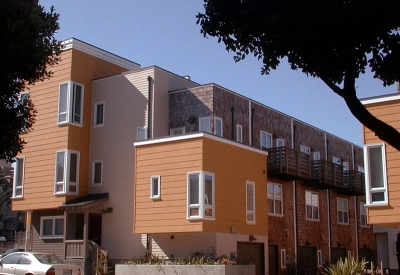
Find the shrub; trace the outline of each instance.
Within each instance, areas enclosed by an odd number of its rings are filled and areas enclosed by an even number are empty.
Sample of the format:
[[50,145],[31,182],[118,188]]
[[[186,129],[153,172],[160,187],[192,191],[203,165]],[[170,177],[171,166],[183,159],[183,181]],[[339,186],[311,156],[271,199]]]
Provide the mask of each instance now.
[[335,264],[331,264],[329,267],[325,268],[324,275],[354,275],[365,274],[365,268],[366,263],[364,259],[360,262],[352,256],[349,257],[346,257],[344,261],[341,259]]

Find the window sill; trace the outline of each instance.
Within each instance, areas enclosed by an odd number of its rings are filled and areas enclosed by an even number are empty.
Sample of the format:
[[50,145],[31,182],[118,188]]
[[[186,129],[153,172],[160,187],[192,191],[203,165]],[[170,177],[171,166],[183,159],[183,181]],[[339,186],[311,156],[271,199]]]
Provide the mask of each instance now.
[[68,195],[75,196],[79,196],[79,194],[77,193],[68,193],[61,192],[57,193],[54,193],[55,196],[64,196]]
[[155,200],[161,200],[161,197],[159,196],[155,197],[154,195],[154,197],[150,197],[150,199]]
[[349,226],[349,223],[346,223],[338,222],[339,225],[342,225]]
[[365,204],[366,207],[384,207],[389,206],[389,203],[387,202],[381,202],[377,203]]
[[215,221],[216,219],[217,218],[207,217],[189,217],[185,219],[188,219],[186,220],[193,221],[201,221],[199,220],[208,221]]
[[16,196],[18,197],[11,197],[12,200],[21,200],[25,197],[21,196]]
[[40,236],[40,239],[62,239],[65,237],[61,236],[47,236],[49,237],[45,236]]
[[285,215],[281,214],[268,213],[268,216],[278,217],[282,217]]
[[70,122],[58,122],[57,125],[61,127],[62,126],[71,125],[81,127],[83,127],[83,124],[76,123]]
[[103,124],[96,124],[98,125],[93,125],[93,128],[97,128],[102,127],[105,125]]
[[312,219],[306,218],[307,221],[316,222],[320,222],[320,220],[318,219]]
[[257,223],[253,221],[246,221],[246,224],[253,225],[255,225]]

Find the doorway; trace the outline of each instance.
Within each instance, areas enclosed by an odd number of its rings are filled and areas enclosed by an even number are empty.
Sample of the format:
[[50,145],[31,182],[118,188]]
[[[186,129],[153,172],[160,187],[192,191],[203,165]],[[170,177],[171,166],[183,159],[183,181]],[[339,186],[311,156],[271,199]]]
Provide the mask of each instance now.
[[278,246],[274,245],[269,245],[268,248],[268,256],[269,270],[269,274],[272,275],[279,275],[279,261]]
[[96,214],[90,213],[89,216],[89,226],[88,239],[91,240],[101,246],[102,225],[102,215],[100,214]]
[[256,243],[238,242],[237,245],[237,261],[240,262],[250,263],[255,263],[256,267],[256,275],[263,275],[265,274],[264,269],[265,271],[264,250],[264,244],[260,243]]

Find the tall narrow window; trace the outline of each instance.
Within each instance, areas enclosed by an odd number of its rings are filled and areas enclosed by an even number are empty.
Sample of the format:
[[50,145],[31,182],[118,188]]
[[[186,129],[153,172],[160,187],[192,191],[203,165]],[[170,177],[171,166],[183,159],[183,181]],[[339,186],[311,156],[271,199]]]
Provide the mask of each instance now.
[[276,140],[276,146],[279,147],[284,147],[285,145],[285,141],[284,140],[279,138],[279,139]]
[[313,151],[313,160],[315,161],[319,161],[320,159],[320,152],[315,151],[314,153]]
[[349,224],[348,207],[348,200],[343,198],[337,198],[337,203],[338,219],[338,223],[343,224]]
[[12,167],[14,168],[13,181],[13,198],[22,198],[23,196],[24,176],[24,172],[25,166],[24,168],[25,161],[25,157],[16,157],[16,162],[12,163]]
[[272,148],[272,135],[266,132],[262,131],[260,131],[260,148],[264,150],[269,149],[267,148]]
[[187,215],[188,219],[211,219],[215,217],[215,206],[214,201],[215,199],[214,174],[206,172],[190,172],[187,179],[188,181],[188,195],[187,193],[188,208]]
[[306,218],[310,220],[319,220],[319,204],[318,193],[307,191],[305,192],[306,198]]
[[63,238],[64,232],[64,216],[43,216],[42,218],[41,216],[40,237],[43,238]]
[[214,117],[214,122],[215,126],[214,130],[214,134],[218,136],[223,137],[223,123],[222,119],[218,117]]
[[58,118],[58,124],[72,123],[80,125],[84,124],[83,123],[83,107],[84,89],[84,85],[80,84],[70,81],[71,82],[61,83],[59,89],[59,95]]
[[319,267],[322,267],[323,265],[323,261],[322,252],[321,250],[317,250],[317,262]]
[[387,186],[386,161],[386,156],[385,147],[383,143],[382,144],[366,145],[364,148],[364,158],[366,177],[366,200],[367,205],[387,205],[388,201]]
[[343,167],[343,171],[348,171],[349,169],[349,163],[348,162],[344,162],[342,163]]
[[102,183],[102,176],[103,164],[102,160],[97,160],[92,162],[92,184],[95,185],[101,185]]
[[242,125],[238,124],[236,126],[236,141],[240,143],[243,143],[243,132]]
[[147,127],[145,126],[141,126],[143,127],[137,127],[137,140],[143,140],[147,139]]
[[158,175],[156,176],[152,176],[150,180],[151,184],[151,192],[150,197],[153,199],[159,199],[160,197],[160,180],[160,176]]
[[253,182],[247,181],[246,184],[246,222],[249,223],[255,223],[255,183]]
[[286,251],[285,249],[281,249],[281,268],[286,268]]
[[200,117],[199,120],[199,131],[208,132],[206,133],[211,133],[211,123],[210,119],[212,119],[208,116],[209,117]]
[[66,150],[62,151],[57,151],[56,156],[56,162],[55,185],[55,194],[70,194],[77,195],[79,190],[79,169],[80,153],[76,151]]
[[268,213],[270,214],[281,215],[283,214],[282,191],[282,185],[280,184],[271,183],[267,183],[267,187],[268,207]]
[[94,108],[94,126],[103,126],[104,124],[104,120],[105,102],[103,101],[101,102],[96,102]]
[[360,202],[360,223],[362,227],[369,227],[369,224],[367,222],[367,210],[364,202]]

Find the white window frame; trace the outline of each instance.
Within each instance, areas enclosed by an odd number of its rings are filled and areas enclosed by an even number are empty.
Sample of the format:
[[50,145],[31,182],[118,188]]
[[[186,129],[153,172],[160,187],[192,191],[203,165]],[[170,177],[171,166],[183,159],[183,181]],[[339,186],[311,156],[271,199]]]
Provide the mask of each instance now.
[[[155,176],[151,176],[150,181],[150,198],[153,199],[160,199],[161,197],[160,190],[161,192],[161,176],[159,175],[153,175]],[[158,187],[154,188],[154,181],[157,180],[157,186]]]
[[[55,176],[54,195],[79,195],[79,181],[80,159],[80,152],[71,150],[61,150],[56,152],[55,169]],[[71,173],[70,175],[71,163],[71,154],[77,154],[76,172],[75,176],[76,182],[70,180]],[[62,168],[63,174],[62,180],[58,181],[58,172],[59,174],[58,165],[58,156],[59,152],[64,154],[62,162],[63,166]],[[69,191],[73,187],[75,188],[75,192]],[[57,191],[60,186],[63,191]]]
[[[101,160],[96,160],[92,161],[92,179],[91,184],[95,186],[99,186],[102,185],[103,181],[103,161]],[[99,164],[100,162],[100,182],[95,182],[96,176],[96,164]]]
[[[367,208],[365,202],[360,202],[360,223],[361,227],[370,227],[370,224],[369,226],[368,221]],[[365,217],[364,220],[365,221],[364,223],[362,218],[363,216]]]
[[[40,238],[43,239],[57,239],[64,238],[64,216],[42,216],[40,220]],[[50,235],[43,235],[44,221],[46,220],[52,220],[52,234]],[[63,222],[63,234],[61,235],[55,235],[55,221],[58,220],[62,220]]]
[[[170,135],[172,136],[174,135],[185,134],[185,127],[183,126],[181,127],[171,128],[170,131]],[[179,132],[180,130],[180,134]]]
[[243,129],[242,125],[238,124],[236,124],[236,141],[240,143],[243,143]]
[[[214,119],[214,135],[218,136],[223,137],[223,122],[222,118],[218,117],[215,116]],[[219,126],[219,127],[216,126],[220,125]]]
[[[269,148],[272,148],[272,135],[269,133],[264,131],[260,131],[260,149],[265,150]],[[265,139],[264,137],[265,135]],[[265,140],[265,144],[264,142]]]
[[[386,157],[386,151],[384,143],[379,143],[377,144],[373,144],[365,145],[364,148],[365,182],[366,198],[366,205],[370,207],[373,206],[388,206],[388,197],[387,180]],[[377,187],[372,187],[371,163],[370,154],[370,149],[374,149],[379,147],[381,150],[381,161],[382,159],[381,171],[380,171],[382,178],[381,178],[383,186]],[[383,200],[379,201],[373,201],[373,193],[383,193]],[[376,167],[376,165],[373,166]]]
[[320,152],[318,151],[314,151],[313,154],[313,160],[315,161],[319,161],[320,159]]
[[[256,222],[256,215],[255,192],[255,183],[250,181],[246,181],[246,223],[249,224],[255,224]],[[252,194],[249,194],[249,187],[251,191],[252,189]],[[252,217],[251,219],[248,217]]]
[[287,267],[286,264],[286,254],[287,256],[286,251],[286,249],[281,249],[281,268],[285,268]]
[[342,162],[340,158],[338,157],[333,156],[332,159],[332,163],[339,165],[342,165]]
[[279,138],[277,139],[276,140],[276,147],[284,147],[285,145],[285,140],[280,138]]
[[[273,212],[270,212],[270,208],[268,206],[268,215],[281,216],[283,216],[283,193],[282,184],[272,183],[273,182],[268,182],[267,184],[267,201],[272,200],[273,202],[274,207]],[[281,213],[276,213],[276,209],[275,207],[276,201],[279,201],[281,206]],[[279,186],[281,190],[281,196],[276,196],[275,193],[275,187],[278,186]],[[273,191],[273,195],[268,192],[269,190],[268,186],[274,186],[272,187]]]
[[348,162],[344,162],[342,163],[343,169],[343,171],[349,171],[349,163]]
[[300,152],[310,155],[311,151],[310,147],[304,145],[300,145]]
[[[99,127],[104,126],[105,112],[105,101],[99,101],[101,102],[96,102],[94,106],[94,117],[93,126],[95,127]],[[98,110],[99,106],[102,106],[102,110],[101,115],[102,121],[100,122],[98,122]]]
[[317,250],[317,263],[318,267],[322,267],[323,265],[323,261],[322,252],[321,250]]
[[[316,192],[314,192],[306,190],[305,193],[305,203],[306,219],[312,221],[318,221],[320,220],[319,209],[319,194]],[[312,212],[311,217],[308,217],[307,207],[311,207]],[[316,219],[314,216],[314,208],[317,208],[317,213],[318,217]],[[307,194],[311,195],[310,196],[310,203],[307,203]],[[314,201],[316,195],[316,205],[315,205]]]
[[[205,117],[200,117],[199,120],[199,130],[201,133],[201,131],[209,133],[211,133],[211,117],[209,116]],[[206,123],[208,124],[205,124]]]
[[[59,125],[66,124],[70,124],[82,126],[83,125],[83,121],[84,89],[84,85],[82,84],[71,81],[67,81],[69,82],[60,83],[59,86],[58,110],[57,122]],[[79,114],[76,113],[74,109],[76,102],[71,102],[76,99],[75,95],[77,86],[81,87],[80,103]],[[61,92],[66,93],[63,98],[67,101],[62,105],[61,102]],[[75,121],[75,115],[79,115],[79,121]],[[66,84],[66,90],[62,89],[62,85],[64,88]],[[61,119],[61,116],[66,117]]]
[[[137,127],[137,139],[138,141],[142,140],[146,140],[148,137],[148,132],[147,128],[148,130],[147,126],[140,126],[142,127]],[[141,138],[141,132],[144,131],[144,138]]]
[[[338,223],[341,224],[348,225],[349,223],[349,210],[348,199],[347,199],[339,197],[337,199],[337,211]],[[346,220],[347,217],[347,222]],[[340,215],[341,214],[343,215]]]
[[16,157],[16,161],[12,164],[13,169],[14,167],[13,182],[13,189],[12,198],[14,199],[19,198],[23,198],[24,194],[24,184],[25,164],[25,157],[23,156],[18,156],[20,157]]
[[[187,220],[197,220],[201,219],[208,220],[215,220],[215,174],[203,171],[196,171],[192,172],[188,172],[187,175]],[[198,193],[198,203],[191,203],[191,187],[190,176],[193,175],[198,175],[198,187],[197,185]],[[211,188],[212,196],[211,200],[211,204],[209,203],[210,199],[207,197],[206,190],[205,182],[207,177],[212,177]],[[197,209],[198,215],[191,215],[192,208],[193,210]],[[206,214],[210,209],[211,215]]]

